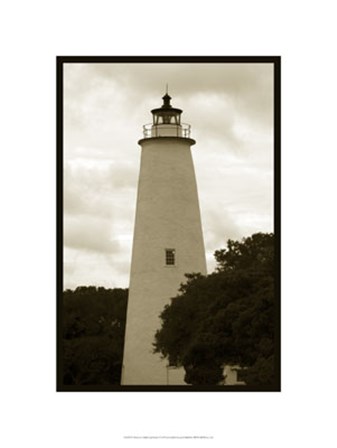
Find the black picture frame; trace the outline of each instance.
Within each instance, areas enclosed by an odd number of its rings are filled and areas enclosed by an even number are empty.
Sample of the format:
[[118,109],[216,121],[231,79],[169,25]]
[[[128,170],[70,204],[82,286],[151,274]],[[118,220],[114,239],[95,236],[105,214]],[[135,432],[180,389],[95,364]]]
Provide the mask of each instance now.
[[[276,392],[281,391],[281,56],[276,56],[57,56],[56,61],[56,106],[57,112],[56,133],[57,137],[56,148],[56,158],[57,190],[56,205],[57,229],[56,248],[57,258],[56,263],[57,269],[56,273],[57,287],[56,307],[57,323],[57,382],[56,389],[60,392],[88,392],[92,391],[111,392],[126,392],[130,391],[147,392],[178,392],[265,392],[269,391]],[[70,64],[85,63],[105,64],[122,63],[128,64],[147,63],[203,63],[207,64],[230,63],[268,63],[273,64],[274,70],[274,222],[275,244],[275,297],[276,301],[275,324],[275,357],[276,361],[275,370],[277,372],[275,384],[269,386],[256,388],[245,386],[119,386],[84,385],[79,386],[63,384],[63,362],[62,339],[63,319],[62,314],[63,274],[63,150],[63,68],[66,63]]]

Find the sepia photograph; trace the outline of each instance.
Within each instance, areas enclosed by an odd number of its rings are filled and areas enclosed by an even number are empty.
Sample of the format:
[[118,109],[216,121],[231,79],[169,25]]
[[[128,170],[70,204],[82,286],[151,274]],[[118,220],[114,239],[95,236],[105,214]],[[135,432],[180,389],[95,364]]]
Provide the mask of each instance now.
[[331,377],[320,373],[327,364],[329,373],[335,370],[336,312],[335,288],[336,168],[336,14],[333,2],[290,2],[251,1],[194,3],[177,1],[59,2],[4,2],[2,10],[1,131],[2,253],[2,424],[0,446],[12,448],[106,447],[129,448],[201,448],[245,447],[253,448],[324,447],[336,446],[335,418],[331,406],[337,397]]
[[280,82],[281,60],[279,56],[93,57],[57,56],[57,391],[205,391],[226,392],[281,391],[280,364]]
[[331,378],[321,374],[323,362],[328,363],[329,373],[335,370],[336,310],[335,290],[336,166],[335,99],[337,95],[335,45],[336,40],[335,9],[332,2],[287,3],[260,1],[190,3],[174,0],[167,4],[154,1],[32,2],[3,2],[1,27],[3,50],[1,108],[2,274],[2,415],[1,446],[17,448],[102,447],[144,448],[173,446],[177,448],[239,448],[336,447],[335,417],[331,405],[337,397]]

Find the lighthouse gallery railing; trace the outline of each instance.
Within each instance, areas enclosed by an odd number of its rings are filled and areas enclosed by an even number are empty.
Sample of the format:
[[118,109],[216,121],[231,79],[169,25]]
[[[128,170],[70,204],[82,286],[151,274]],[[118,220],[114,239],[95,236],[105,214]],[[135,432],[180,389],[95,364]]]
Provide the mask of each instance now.
[[173,124],[164,124],[166,125],[161,124],[155,125],[151,123],[143,126],[143,134],[144,138],[163,137],[171,137],[190,138],[191,128],[189,124],[183,123],[179,125]]

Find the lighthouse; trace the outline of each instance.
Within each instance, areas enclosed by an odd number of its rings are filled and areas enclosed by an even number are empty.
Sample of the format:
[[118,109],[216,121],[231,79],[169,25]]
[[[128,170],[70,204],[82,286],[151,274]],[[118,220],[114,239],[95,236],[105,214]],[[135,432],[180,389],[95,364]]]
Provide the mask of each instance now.
[[196,181],[191,151],[191,147],[195,142],[190,135],[190,125],[181,123],[182,110],[171,106],[171,98],[166,91],[162,106],[152,110],[152,123],[143,127],[143,138],[138,142],[141,148],[141,157],[132,256],[123,363],[122,385],[184,385],[184,369],[173,370],[157,353],[153,353],[153,344],[156,331],[161,327],[160,314],[164,308],[177,293],[181,283],[185,281],[185,273],[197,273],[206,274],[206,261]]

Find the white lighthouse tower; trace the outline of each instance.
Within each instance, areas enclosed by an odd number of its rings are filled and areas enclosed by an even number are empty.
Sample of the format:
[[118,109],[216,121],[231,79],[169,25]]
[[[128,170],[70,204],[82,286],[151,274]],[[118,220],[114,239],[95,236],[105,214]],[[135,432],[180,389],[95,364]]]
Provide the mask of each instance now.
[[182,368],[178,374],[167,367],[167,360],[162,360],[159,355],[153,353],[154,335],[161,326],[159,315],[171,298],[176,296],[181,283],[185,281],[184,273],[206,273],[206,262],[196,182],[190,146],[196,143],[190,136],[190,125],[181,124],[181,110],[170,105],[171,97],[166,93],[163,98],[163,105],[151,111],[153,116],[153,123],[144,126],[144,138],[138,142],[141,147],[141,160],[130,279],[122,378],[122,385],[156,385],[183,384],[184,372]]

